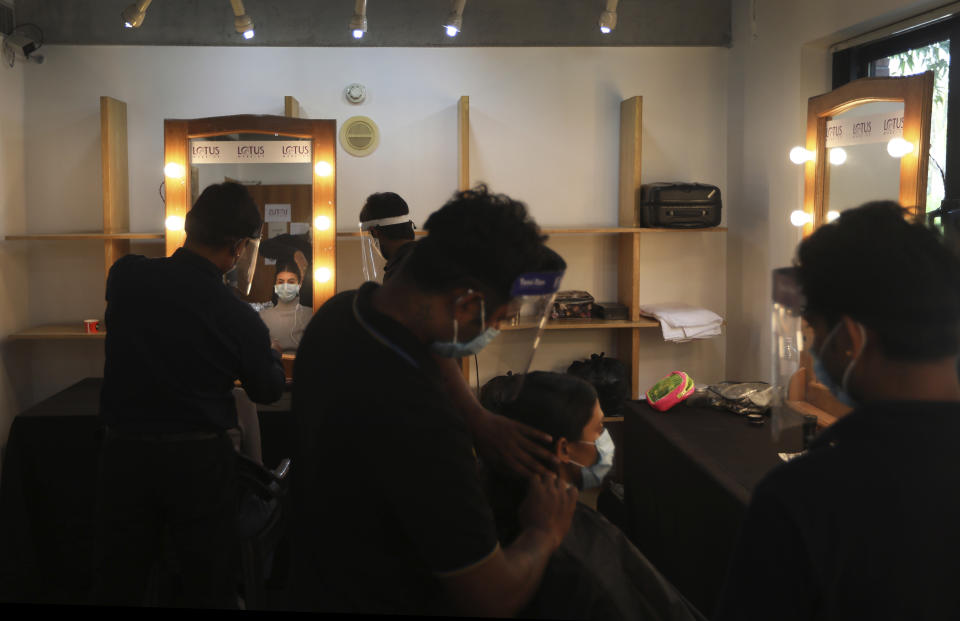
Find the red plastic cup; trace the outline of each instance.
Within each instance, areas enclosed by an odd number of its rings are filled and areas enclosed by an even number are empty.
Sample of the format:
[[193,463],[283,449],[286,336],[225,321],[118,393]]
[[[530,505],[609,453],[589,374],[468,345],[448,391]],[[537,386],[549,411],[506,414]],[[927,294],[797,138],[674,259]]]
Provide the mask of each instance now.
[[99,324],[100,324],[99,320],[93,319],[87,319],[83,321],[86,334],[95,334],[98,332]]

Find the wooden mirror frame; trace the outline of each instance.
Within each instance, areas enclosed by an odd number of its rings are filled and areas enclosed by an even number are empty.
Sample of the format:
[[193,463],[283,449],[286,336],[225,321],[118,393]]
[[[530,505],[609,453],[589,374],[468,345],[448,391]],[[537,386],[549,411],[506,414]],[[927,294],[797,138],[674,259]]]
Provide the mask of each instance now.
[[[934,76],[932,70],[921,74],[907,77],[863,78],[808,100],[806,148],[815,153],[815,159],[805,163],[804,212],[813,215],[812,221],[804,226],[803,233],[805,238],[827,222],[829,190],[829,170],[826,143],[827,121],[834,116],[863,104],[888,101],[902,101],[904,105],[903,138],[914,145],[914,150],[900,159],[900,186],[898,200],[916,220],[923,219],[925,210]],[[787,404],[798,413],[817,415],[819,426],[826,426],[850,412],[851,408],[837,400],[826,387],[816,381],[811,354],[805,349],[800,353],[800,367],[791,379],[787,394]],[[813,343],[812,329],[803,322],[804,343]]]
[[[189,145],[191,139],[239,133],[250,133],[287,136],[312,140],[312,160],[311,164],[312,184],[312,268],[328,267],[332,277],[326,282],[318,282],[313,274],[313,312],[336,292],[336,121],[292,118],[268,115],[236,115],[184,120],[168,119],[164,120],[164,165],[177,164],[186,172],[182,179],[165,175],[166,199],[165,224],[172,215],[183,219],[191,206],[190,168]],[[166,255],[169,256],[185,242],[185,231],[166,228]],[[316,164],[321,161],[329,162],[332,171],[326,177],[316,174]],[[315,224],[319,215],[329,218],[330,226],[322,231]]]
[[934,74],[929,72],[906,77],[863,78],[853,81],[830,92],[808,99],[806,148],[815,154],[815,158],[805,163],[804,211],[813,216],[812,221],[805,225],[803,233],[807,236],[827,221],[829,186],[829,170],[826,143],[827,122],[832,117],[860,105],[876,102],[904,102],[903,138],[914,145],[914,150],[900,159],[900,187],[898,201],[916,217],[922,217],[926,199],[927,176]]

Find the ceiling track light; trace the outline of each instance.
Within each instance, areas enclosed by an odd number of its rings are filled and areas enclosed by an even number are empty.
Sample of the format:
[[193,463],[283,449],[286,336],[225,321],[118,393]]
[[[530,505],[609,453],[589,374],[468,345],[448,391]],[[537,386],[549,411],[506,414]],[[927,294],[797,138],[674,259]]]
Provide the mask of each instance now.
[[355,0],[355,10],[349,26],[352,33],[353,38],[360,40],[367,31],[366,4],[366,0]]
[[602,34],[609,34],[616,28],[617,22],[617,7],[619,0],[606,0],[605,10],[602,12],[598,23]]
[[236,31],[241,34],[244,38],[248,40],[253,38],[255,34],[253,20],[247,15],[243,4],[243,0],[229,0],[235,16],[234,23]]
[[462,17],[466,0],[452,0],[451,10],[446,20],[443,25],[446,31],[447,36],[454,37],[462,30]]
[[146,11],[152,0],[140,0],[131,4],[121,12],[123,26],[126,28],[139,28],[145,19]]

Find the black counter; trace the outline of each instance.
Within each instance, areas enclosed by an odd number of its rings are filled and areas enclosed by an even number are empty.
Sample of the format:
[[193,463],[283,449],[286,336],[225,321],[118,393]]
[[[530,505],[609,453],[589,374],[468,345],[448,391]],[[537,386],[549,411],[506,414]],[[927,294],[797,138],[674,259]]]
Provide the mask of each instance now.
[[649,559],[695,606],[706,614],[712,613],[719,597],[727,567],[752,490],[765,474],[782,462],[777,453],[782,450],[799,450],[801,439],[798,432],[788,436],[778,445],[773,444],[769,422],[759,427],[750,425],[744,417],[724,411],[680,405],[665,413],[657,412],[643,402],[632,402],[625,410],[624,490],[627,534]]
[[[98,415],[101,378],[87,378],[16,416],[12,424],[5,452],[0,489],[0,602],[20,601],[70,604],[85,603],[92,585],[92,562],[94,546],[96,485],[102,430]],[[294,438],[289,392],[281,400],[268,406],[258,406],[264,464],[272,468],[291,454]]]

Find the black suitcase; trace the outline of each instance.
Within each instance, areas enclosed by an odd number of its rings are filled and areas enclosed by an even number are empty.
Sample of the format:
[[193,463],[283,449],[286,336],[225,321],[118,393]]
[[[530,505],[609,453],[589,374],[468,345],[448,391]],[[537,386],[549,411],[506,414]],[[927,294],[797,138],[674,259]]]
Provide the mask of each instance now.
[[696,183],[654,183],[641,185],[641,200],[637,210],[637,221],[641,227],[686,228],[704,228],[718,226],[721,221],[721,212],[722,206],[720,190],[715,186]]

